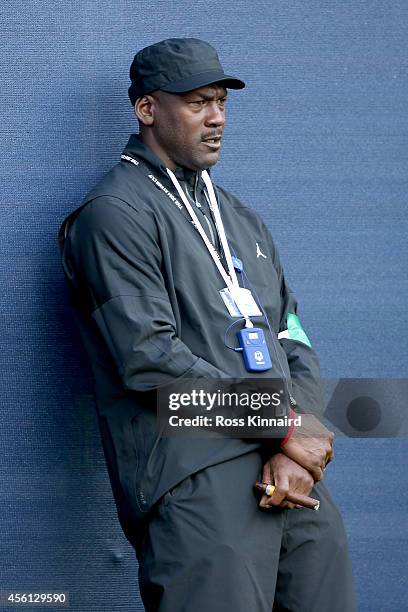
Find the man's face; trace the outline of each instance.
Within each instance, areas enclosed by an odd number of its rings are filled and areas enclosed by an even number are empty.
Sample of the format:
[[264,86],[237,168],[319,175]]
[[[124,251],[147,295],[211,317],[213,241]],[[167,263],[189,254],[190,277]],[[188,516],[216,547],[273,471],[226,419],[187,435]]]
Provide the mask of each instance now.
[[169,167],[182,166],[194,170],[203,170],[217,163],[219,157],[223,132],[225,125],[225,105],[227,94],[226,88],[215,84],[208,86],[201,87],[190,92],[179,94],[171,94],[157,90],[152,95],[154,107],[151,134],[158,146],[166,157],[165,161]]

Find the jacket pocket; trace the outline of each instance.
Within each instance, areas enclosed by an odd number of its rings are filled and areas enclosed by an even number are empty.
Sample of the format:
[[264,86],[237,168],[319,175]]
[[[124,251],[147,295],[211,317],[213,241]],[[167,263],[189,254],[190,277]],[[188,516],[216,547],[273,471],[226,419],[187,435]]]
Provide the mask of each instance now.
[[158,433],[156,429],[156,415],[150,412],[143,412],[133,417],[131,421],[131,429],[135,451],[137,458],[137,469],[135,470],[133,482],[135,495],[137,499],[139,507],[144,513],[151,509],[151,493],[154,487],[156,478],[158,478],[158,474],[150,473],[149,464],[155,448],[158,443]]
[[129,523],[140,517],[145,511],[141,498],[135,495],[135,478],[139,471],[140,454],[136,447],[132,432],[132,421],[138,417],[129,413],[125,414],[115,413],[100,418],[100,424],[106,458],[113,491],[122,523]]
[[173,504],[180,502],[187,499],[191,497],[192,491],[192,481],[193,475],[189,475],[170,489],[158,500],[157,505],[159,512],[163,512],[171,508]]

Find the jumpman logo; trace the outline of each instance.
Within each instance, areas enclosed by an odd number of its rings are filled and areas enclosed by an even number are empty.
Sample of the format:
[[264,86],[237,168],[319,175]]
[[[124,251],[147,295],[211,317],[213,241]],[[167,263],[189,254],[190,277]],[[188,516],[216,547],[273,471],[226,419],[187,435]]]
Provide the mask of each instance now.
[[257,257],[257,258],[262,257],[266,259],[267,257],[261,250],[258,243],[256,243],[257,253],[256,251]]

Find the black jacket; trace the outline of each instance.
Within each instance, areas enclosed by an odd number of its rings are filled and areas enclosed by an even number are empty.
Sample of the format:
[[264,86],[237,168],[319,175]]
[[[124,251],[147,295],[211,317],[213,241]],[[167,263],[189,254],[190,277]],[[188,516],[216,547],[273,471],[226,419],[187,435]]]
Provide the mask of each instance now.
[[[133,134],[123,153],[140,161],[143,167],[136,167],[127,161],[120,161],[87,196],[82,206],[65,220],[60,231],[63,265],[70,288],[77,321],[95,376],[98,414],[106,459],[121,523],[128,538],[134,542],[137,522],[166,491],[193,472],[260,447],[263,442],[247,439],[160,439],[156,432],[155,389],[182,377],[222,378],[256,376],[246,372],[242,357],[224,346],[224,333],[231,320],[218,292],[226,285],[184,209],[180,211],[147,175],[151,173],[173,194],[174,188],[160,160]],[[274,334],[272,338],[264,317],[253,318],[254,323],[264,330],[275,369],[260,376],[281,377],[278,360],[292,386],[292,392],[301,409],[318,412],[322,409],[318,363],[314,351],[303,343],[287,339],[277,340],[277,333],[286,328],[286,314],[296,311],[296,300],[285,282],[279,258],[270,234],[258,215],[230,194],[218,187],[221,214],[232,252],[243,261],[246,277],[240,279],[248,283],[267,314]],[[202,197],[203,184],[190,171],[179,169],[175,173],[182,182],[196,181],[195,188]]]

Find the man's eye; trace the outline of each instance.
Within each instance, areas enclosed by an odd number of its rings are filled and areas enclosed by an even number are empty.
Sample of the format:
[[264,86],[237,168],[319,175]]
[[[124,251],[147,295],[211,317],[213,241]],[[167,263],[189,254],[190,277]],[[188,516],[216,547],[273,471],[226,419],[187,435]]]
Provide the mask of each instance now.
[[192,101],[190,104],[197,106],[203,106],[205,104],[205,100],[198,100],[196,101]]

